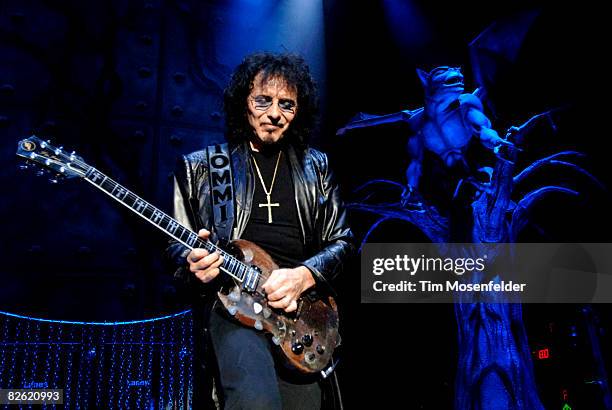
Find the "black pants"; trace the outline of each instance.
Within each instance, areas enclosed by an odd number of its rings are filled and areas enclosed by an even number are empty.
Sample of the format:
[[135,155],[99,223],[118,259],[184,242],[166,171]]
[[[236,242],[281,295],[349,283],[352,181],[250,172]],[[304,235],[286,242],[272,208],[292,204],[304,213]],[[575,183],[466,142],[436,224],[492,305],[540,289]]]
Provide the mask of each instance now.
[[271,349],[270,340],[263,333],[241,325],[226,316],[224,312],[217,311],[221,308],[214,308],[210,314],[209,331],[217,360],[225,405],[224,409],[257,409],[276,410],[321,409],[321,389],[314,377],[301,375],[283,368],[281,364],[275,363]]

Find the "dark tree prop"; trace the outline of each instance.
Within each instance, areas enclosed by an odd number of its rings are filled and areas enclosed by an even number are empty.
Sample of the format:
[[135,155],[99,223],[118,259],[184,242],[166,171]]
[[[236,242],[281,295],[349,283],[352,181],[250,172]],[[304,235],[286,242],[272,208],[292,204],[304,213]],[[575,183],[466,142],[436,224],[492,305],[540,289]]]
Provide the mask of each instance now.
[[[523,323],[521,305],[513,303],[466,303],[455,304],[458,329],[459,357],[457,370],[455,403],[457,409],[544,409],[537,394],[526,333]],[[538,187],[518,198],[513,198],[515,186],[526,181],[535,171],[549,167],[563,167],[586,177],[602,190],[602,184],[589,172],[564,158],[583,157],[581,153],[574,151],[562,151],[533,162],[520,172],[516,173],[517,157],[523,146],[525,138],[536,123],[547,120],[555,130],[550,111],[535,116],[519,127],[512,127],[507,131],[506,139],[513,144],[500,147],[489,183],[478,183],[471,180],[460,181],[460,185],[468,183],[477,186],[477,192],[471,206],[473,220],[468,237],[474,243],[496,243],[515,242],[523,229],[530,223],[530,211],[545,197],[555,194],[580,197],[579,191],[561,186],[549,185]],[[415,192],[408,194],[409,188],[397,182],[386,180],[374,180],[363,185],[356,190],[364,195],[361,201],[349,204],[350,209],[374,214],[381,217],[370,228],[364,237],[362,246],[383,222],[398,220],[407,222],[413,225],[435,244],[456,241],[452,228],[452,218],[443,215]],[[369,200],[380,188],[389,186],[400,191],[397,202],[373,203]],[[415,195],[420,200],[415,203]],[[484,278],[474,278],[478,282]]]

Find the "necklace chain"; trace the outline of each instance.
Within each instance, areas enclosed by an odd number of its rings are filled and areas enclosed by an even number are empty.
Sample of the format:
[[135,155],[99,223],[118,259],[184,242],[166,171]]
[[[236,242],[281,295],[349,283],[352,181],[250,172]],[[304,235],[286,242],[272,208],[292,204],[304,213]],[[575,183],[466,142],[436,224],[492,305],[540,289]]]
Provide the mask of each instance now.
[[273,176],[269,190],[267,189],[263,179],[262,174],[260,170],[256,160],[254,156],[252,158],[261,183],[265,193],[268,196],[270,196],[274,185],[282,152],[283,151],[279,151],[279,154],[276,163]]

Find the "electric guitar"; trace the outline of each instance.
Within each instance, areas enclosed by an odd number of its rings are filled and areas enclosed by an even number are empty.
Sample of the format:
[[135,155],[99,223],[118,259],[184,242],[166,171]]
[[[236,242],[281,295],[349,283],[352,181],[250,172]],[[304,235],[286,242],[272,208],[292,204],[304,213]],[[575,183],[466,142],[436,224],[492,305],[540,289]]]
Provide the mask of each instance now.
[[262,286],[270,275],[278,266],[266,252],[254,243],[244,240],[233,240],[227,250],[222,249],[208,240],[203,240],[194,232],[87,163],[73,152],[67,154],[61,147],[57,148],[35,136],[31,136],[18,143],[17,155],[29,162],[46,168],[61,178],[80,177],[190,249],[203,248],[210,252],[218,252],[224,257],[220,270],[234,279],[232,288],[219,290],[218,296],[227,311],[241,323],[270,334],[273,343],[279,347],[287,364],[304,373],[321,372],[325,378],[334,367],[325,368],[331,361],[333,350],[341,343],[338,331],[339,319],[334,298],[321,299],[299,298],[297,311],[290,313],[269,307]]

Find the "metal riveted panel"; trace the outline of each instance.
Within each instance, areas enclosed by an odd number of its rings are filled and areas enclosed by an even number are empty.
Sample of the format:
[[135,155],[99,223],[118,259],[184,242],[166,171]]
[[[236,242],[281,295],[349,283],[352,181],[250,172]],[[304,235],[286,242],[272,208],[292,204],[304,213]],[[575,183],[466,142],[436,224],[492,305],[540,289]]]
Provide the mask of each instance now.
[[112,50],[114,62],[113,68],[117,77],[119,92],[118,97],[114,102],[112,108],[112,116],[122,118],[127,117],[144,119],[151,121],[156,114],[156,107],[158,95],[159,69],[160,63],[159,58],[161,14],[160,0],[144,2],[134,2],[130,8],[122,18],[124,23],[119,26],[115,33],[115,42]]
[[213,56],[202,54],[201,45],[208,35],[206,15],[201,10],[207,8],[203,4],[199,7],[179,9],[170,8],[165,16],[165,32],[162,58],[164,63],[162,68],[163,82],[163,100],[162,117],[164,121],[170,124],[188,124],[195,127],[204,127],[208,129],[224,129],[221,115],[222,107],[222,92],[229,78],[229,68],[217,63]]
[[205,2],[149,0],[70,2],[46,2],[42,0],[5,0],[0,7],[0,160],[6,165],[0,172],[0,180],[7,192],[0,201],[3,235],[0,252],[4,262],[0,270],[0,299],[7,310],[24,309],[32,313],[66,319],[132,319],[146,312],[173,309],[166,301],[171,276],[163,270],[162,253],[166,236],[84,181],[73,180],[51,185],[31,171],[18,172],[15,156],[16,141],[33,133],[80,154],[86,161],[166,212],[170,212],[172,185],[170,176],[178,156],[223,140],[222,94],[232,68],[217,59],[216,27],[223,24],[224,6]]

